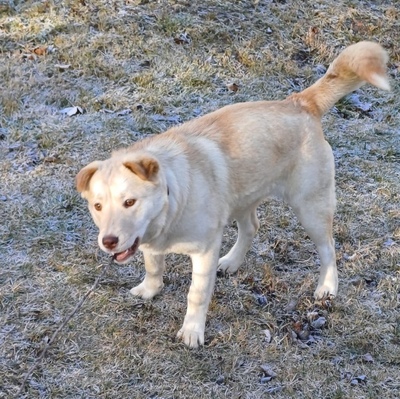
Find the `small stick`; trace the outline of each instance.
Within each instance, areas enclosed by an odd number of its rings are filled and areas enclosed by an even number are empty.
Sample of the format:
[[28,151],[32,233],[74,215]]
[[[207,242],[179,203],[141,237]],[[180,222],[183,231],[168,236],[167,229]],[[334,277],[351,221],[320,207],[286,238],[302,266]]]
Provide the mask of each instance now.
[[55,340],[60,332],[82,306],[88,297],[97,287],[101,279],[105,274],[109,266],[113,263],[113,259],[111,256],[110,262],[103,265],[102,271],[96,279],[91,287],[80,300],[77,304],[73,310],[64,320],[61,324],[52,335],[45,345],[44,349],[40,355],[32,365],[27,372],[22,382],[18,392],[15,397],[16,398],[21,394],[24,389],[26,382],[33,372],[38,366],[45,356],[48,349],[52,344]]

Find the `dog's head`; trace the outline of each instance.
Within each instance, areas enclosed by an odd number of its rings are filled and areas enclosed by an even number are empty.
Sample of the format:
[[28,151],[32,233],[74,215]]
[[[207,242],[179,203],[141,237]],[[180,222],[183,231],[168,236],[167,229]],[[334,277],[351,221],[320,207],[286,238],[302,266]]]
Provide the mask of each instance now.
[[129,154],[116,154],[111,158],[104,161],[95,161],[80,170],[76,178],[76,188],[88,202],[89,209],[95,223],[99,229],[98,243],[102,250],[114,256],[114,260],[118,263],[126,263],[133,256],[140,244],[151,232],[149,227],[154,219],[160,216],[167,206],[167,187],[162,178],[158,161],[151,157],[136,157]]

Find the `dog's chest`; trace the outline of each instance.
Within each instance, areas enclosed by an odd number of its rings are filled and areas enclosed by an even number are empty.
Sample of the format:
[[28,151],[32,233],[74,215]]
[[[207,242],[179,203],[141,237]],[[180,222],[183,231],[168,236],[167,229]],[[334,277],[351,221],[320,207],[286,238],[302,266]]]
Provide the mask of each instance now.
[[166,240],[158,240],[154,242],[150,243],[145,243],[141,245],[139,249],[144,252],[155,254],[166,254],[170,253],[183,254],[187,255],[196,254],[204,252],[206,246],[204,240],[199,240],[188,237],[179,239],[170,238]]

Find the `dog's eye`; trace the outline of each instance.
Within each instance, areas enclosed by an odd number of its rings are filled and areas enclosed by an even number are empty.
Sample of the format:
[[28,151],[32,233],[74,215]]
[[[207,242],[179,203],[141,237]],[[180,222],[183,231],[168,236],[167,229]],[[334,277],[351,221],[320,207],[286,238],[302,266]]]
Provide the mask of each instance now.
[[125,208],[132,207],[136,202],[136,200],[134,199],[127,199],[126,201],[125,199],[124,206]]
[[102,210],[102,205],[99,203],[95,203],[94,206],[95,210],[100,211]]

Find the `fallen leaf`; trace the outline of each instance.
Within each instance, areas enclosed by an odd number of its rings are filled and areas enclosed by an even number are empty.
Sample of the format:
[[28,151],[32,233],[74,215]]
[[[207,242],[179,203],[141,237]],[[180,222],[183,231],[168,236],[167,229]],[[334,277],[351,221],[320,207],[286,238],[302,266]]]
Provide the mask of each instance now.
[[270,343],[272,339],[272,336],[270,330],[266,329],[261,331],[263,332],[265,337],[265,341],[268,343]]
[[266,383],[272,380],[272,377],[268,376],[270,377],[262,377],[260,381],[262,383]]
[[317,319],[319,315],[317,311],[312,311],[307,313],[307,320],[308,318],[309,322],[311,322]]
[[308,330],[303,330],[297,333],[298,338],[302,341],[306,341],[308,342],[311,338],[313,342],[315,341]]
[[305,38],[305,41],[309,47],[316,47],[316,45],[318,34],[319,32],[317,27],[313,26],[314,27],[309,27],[308,31]]
[[277,373],[275,373],[272,369],[270,365],[264,364],[265,365],[260,365],[261,370],[262,370],[266,377],[276,378],[277,377]]
[[354,377],[360,382],[366,382],[367,377],[365,376],[367,375],[362,375]]
[[55,64],[54,66],[59,69],[61,70],[65,70],[71,67],[70,66],[69,64]]
[[223,384],[225,381],[225,377],[222,375],[221,375],[216,379],[216,383],[219,385]]
[[390,247],[397,244],[396,243],[395,241],[394,241],[390,238],[388,239],[382,244],[386,247]]
[[31,53],[24,53],[23,55],[22,53],[22,58],[25,59],[32,60],[36,60],[37,58],[37,56],[35,54]]
[[189,44],[191,43],[191,39],[189,35],[186,33],[181,33],[179,36],[174,38],[174,42],[177,44],[183,45],[184,44]]
[[312,327],[316,329],[319,329],[326,324],[326,320],[325,317],[319,317],[318,319],[314,320],[311,324]]
[[372,103],[366,102],[364,102],[361,100],[359,95],[355,93],[354,93],[348,97],[348,101],[356,108],[360,109],[360,110],[365,112],[370,111],[372,107]]
[[37,47],[33,49],[33,53],[34,53],[39,56],[41,56],[45,55],[47,51],[47,47],[43,46],[38,46],[40,47]]
[[43,162],[46,163],[60,163],[61,161],[61,160],[58,155],[54,155],[56,156],[48,156],[43,159]]
[[145,60],[139,64],[140,67],[145,68],[149,68],[151,66],[151,62],[149,60]]
[[227,85],[228,90],[232,91],[233,92],[237,92],[239,90],[239,86],[235,83],[232,83]]
[[369,363],[373,363],[374,361],[374,360],[371,354],[368,353],[366,354],[362,357],[362,360]]
[[293,324],[293,328],[296,333],[298,333],[303,330],[303,325],[301,321],[295,321]]
[[365,383],[367,382],[367,378],[366,375],[362,375],[356,376],[351,375],[351,373],[347,372],[346,374],[341,377],[346,379],[351,382],[349,383],[352,385],[357,385],[361,383]]
[[351,373],[347,371],[348,372],[341,373],[341,380],[346,380],[350,381],[353,377],[352,373]]
[[290,313],[296,310],[298,303],[298,299],[294,298],[293,300],[292,298],[286,307],[286,312]]
[[73,116],[79,114],[83,114],[83,110],[81,107],[77,106],[72,106],[74,107],[68,107],[61,110],[60,113],[65,114],[69,116]]
[[266,306],[268,302],[266,297],[263,295],[256,295],[256,299],[258,304],[261,306]]
[[57,51],[57,48],[53,45],[49,45],[47,48],[47,52],[48,54],[53,53]]
[[124,116],[130,114],[132,112],[131,109],[126,109],[119,111],[115,114],[118,116]]

